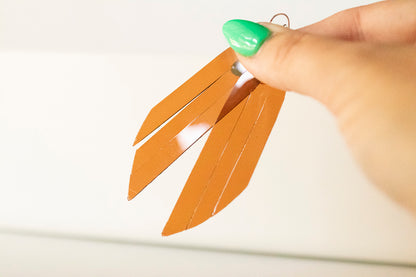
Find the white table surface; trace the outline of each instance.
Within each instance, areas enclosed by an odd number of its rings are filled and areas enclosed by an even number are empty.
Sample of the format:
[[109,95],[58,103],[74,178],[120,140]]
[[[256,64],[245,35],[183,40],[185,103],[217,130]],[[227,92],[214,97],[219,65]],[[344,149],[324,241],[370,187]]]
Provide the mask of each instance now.
[[284,276],[300,277],[305,276],[374,277],[412,277],[416,275],[416,268],[409,268],[375,265],[347,263],[299,259],[293,259],[278,257],[183,249],[158,247],[100,242],[4,234],[0,234],[0,275],[5,277],[30,276],[34,277],[63,276],[196,276],[245,276],[249,277]]

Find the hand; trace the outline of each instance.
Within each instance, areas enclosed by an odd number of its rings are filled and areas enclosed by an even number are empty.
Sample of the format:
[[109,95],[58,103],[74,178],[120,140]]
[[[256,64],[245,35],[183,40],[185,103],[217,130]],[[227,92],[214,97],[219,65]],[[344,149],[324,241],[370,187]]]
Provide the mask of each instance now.
[[[291,30],[274,24],[262,23],[266,30],[259,31],[252,27],[242,36],[242,29],[246,28],[244,22],[229,21],[224,26],[223,31],[242,63],[256,78],[273,87],[310,96],[324,104],[336,117],[339,127],[356,159],[370,179],[393,198],[416,215],[416,0],[395,0],[376,3],[340,12],[322,21],[297,30]],[[240,34],[239,38],[235,33],[237,29]],[[255,36],[250,41],[250,34]]]

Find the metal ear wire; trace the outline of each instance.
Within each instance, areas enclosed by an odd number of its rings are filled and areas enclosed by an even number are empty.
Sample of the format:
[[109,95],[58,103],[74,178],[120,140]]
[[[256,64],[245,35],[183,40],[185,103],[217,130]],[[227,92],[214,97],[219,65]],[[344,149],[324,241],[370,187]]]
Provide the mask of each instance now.
[[276,14],[271,18],[269,22],[272,23],[275,18],[279,16],[283,16],[286,17],[287,21],[287,24],[284,24],[283,27],[287,27],[290,28],[290,20],[288,15],[284,13],[278,13]]

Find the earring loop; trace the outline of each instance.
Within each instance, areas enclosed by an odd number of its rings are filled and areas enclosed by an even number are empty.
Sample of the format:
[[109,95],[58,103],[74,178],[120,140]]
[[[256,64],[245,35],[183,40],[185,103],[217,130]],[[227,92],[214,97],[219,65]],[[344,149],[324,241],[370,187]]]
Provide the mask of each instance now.
[[269,22],[272,23],[275,18],[279,16],[284,16],[287,20],[287,24],[284,24],[283,27],[287,27],[290,28],[290,20],[288,15],[284,13],[278,13],[276,14],[271,18]]

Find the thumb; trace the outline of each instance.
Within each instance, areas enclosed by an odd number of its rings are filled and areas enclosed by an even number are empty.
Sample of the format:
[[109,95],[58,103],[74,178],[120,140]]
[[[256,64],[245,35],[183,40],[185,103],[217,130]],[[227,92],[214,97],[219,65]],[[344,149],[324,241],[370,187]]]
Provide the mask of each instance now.
[[368,65],[368,52],[372,51],[360,43],[343,41],[292,30],[270,23],[259,24],[243,20],[232,20],[225,23],[223,27],[223,32],[232,48],[236,51],[240,61],[246,68],[250,72],[261,81],[273,87],[289,91],[294,91],[311,96],[324,104],[335,113],[338,106],[355,95],[351,93],[358,91],[350,86],[358,87],[360,82],[366,82],[365,78],[360,81],[359,72]]
[[416,81],[414,75],[416,71],[416,52],[413,46],[403,45],[387,45],[339,40],[287,29],[273,24],[259,24],[242,20],[233,20],[224,24],[223,31],[231,47],[237,52],[240,62],[259,80],[275,88],[299,92],[313,97],[321,102],[335,114],[340,128],[357,159],[368,176],[391,196],[416,214],[416,188],[410,184],[415,184],[416,176],[414,168],[416,160],[416,115],[415,111],[416,95]]

